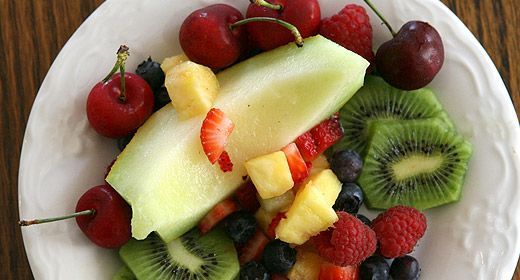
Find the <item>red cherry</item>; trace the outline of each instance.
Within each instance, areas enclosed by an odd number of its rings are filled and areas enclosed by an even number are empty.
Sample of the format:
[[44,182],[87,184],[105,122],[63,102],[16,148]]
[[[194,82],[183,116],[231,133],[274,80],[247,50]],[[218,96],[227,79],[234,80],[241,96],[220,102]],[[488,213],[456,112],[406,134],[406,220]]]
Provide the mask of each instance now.
[[90,189],[82,195],[78,201],[75,214],[54,218],[33,220],[29,221],[19,221],[19,226],[25,226],[50,222],[67,219],[75,217],[79,227],[89,239],[97,245],[104,248],[116,248],[120,247],[129,241],[131,237],[131,220],[132,212],[130,207],[122,197],[109,185],[100,185]]
[[[294,25],[299,31],[303,38],[318,34],[321,19],[320,8],[318,0],[272,0],[268,3],[263,0],[254,0],[249,6],[246,15],[247,18],[258,17],[270,17],[280,19]],[[290,31],[283,27],[272,23],[257,22],[247,25],[250,37],[258,47],[264,50],[269,50],[288,43],[294,40],[294,38]]]
[[[129,54],[127,46],[121,46],[118,52],[118,59],[114,67],[104,80],[96,84],[92,89],[87,100],[87,117],[92,127],[101,135],[112,138],[118,138],[126,136],[130,134],[143,124],[152,113],[154,104],[153,93],[150,87],[144,79],[137,75],[132,73],[125,73],[124,65],[125,61]],[[122,73],[114,74],[119,68]]]
[[230,28],[230,25],[243,19],[241,12],[231,6],[224,4],[216,4],[192,12],[184,21],[181,26],[179,34],[179,40],[184,53],[194,62],[216,69],[227,67],[237,61],[239,57],[243,55],[247,49],[247,35],[245,27]]
[[132,213],[130,207],[124,199],[109,185],[100,185],[90,189],[81,196],[76,206],[76,212],[92,209],[95,211],[93,215],[81,216],[76,217],[76,222],[80,228],[91,241],[101,247],[108,248],[117,248],[125,244],[131,237],[131,217]]

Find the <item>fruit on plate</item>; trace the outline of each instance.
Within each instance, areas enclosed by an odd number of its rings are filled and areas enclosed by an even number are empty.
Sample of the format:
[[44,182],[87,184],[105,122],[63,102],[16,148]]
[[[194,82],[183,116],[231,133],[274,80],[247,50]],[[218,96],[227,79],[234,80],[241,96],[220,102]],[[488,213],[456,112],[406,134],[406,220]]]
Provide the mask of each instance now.
[[405,23],[396,34],[389,24],[374,7],[369,0],[364,0],[380,18],[392,34],[393,38],[380,46],[377,51],[376,56],[376,66],[381,75],[388,83],[397,88],[405,90],[413,90],[421,88],[425,86],[431,82],[440,70],[444,61],[444,49],[441,37],[434,27],[426,22],[418,21],[410,21]]
[[27,226],[31,225],[57,221],[71,218],[75,218],[78,225],[81,230],[92,242],[101,247],[111,249],[118,248],[128,242],[131,237],[131,225],[130,227],[131,211],[130,207],[126,202],[113,188],[106,184],[93,187],[86,191],[79,199],[76,206],[76,213],[71,215],[53,218],[32,220],[28,221],[22,220],[17,223],[21,226]]
[[234,167],[233,172],[225,173],[209,163],[201,147],[199,136],[203,115],[180,121],[172,106],[166,106],[154,114],[137,132],[133,139],[117,159],[106,180],[133,206],[132,235],[137,239],[143,239],[154,230],[166,241],[171,241],[189,230],[216,204],[232,194],[243,182],[242,176],[247,175],[243,164],[246,160],[279,150],[316,124],[336,112],[361,87],[368,62],[361,57],[320,36],[306,39],[305,47],[299,48],[291,44],[258,55],[225,70],[217,75],[221,88],[214,105],[224,111],[235,124],[235,128],[229,139],[226,150],[233,159]]
[[215,227],[218,223],[225,219],[229,215],[239,210],[239,206],[234,200],[230,199],[225,199],[217,204],[210,212],[206,214],[202,220],[198,224],[198,228],[201,233],[205,234]]
[[185,19],[180,28],[179,35],[179,42],[185,54],[191,61],[216,69],[224,68],[237,61],[239,57],[245,53],[247,46],[247,36],[246,27],[238,26],[230,29],[230,25],[243,19],[243,15],[234,7],[224,4],[215,4],[197,10],[193,12]]
[[214,230],[203,236],[199,235],[198,230],[193,230],[183,236],[168,243],[163,242],[156,234],[152,234],[144,240],[131,240],[119,250],[119,255],[123,261],[130,269],[138,279],[148,279],[152,280],[171,279],[212,279],[233,280],[238,275],[239,269],[237,254],[232,241],[220,230]]
[[265,247],[262,257],[262,261],[265,266],[269,272],[274,273],[279,273],[286,274],[293,266],[296,261],[296,250],[287,243],[277,239],[275,239],[270,241]]
[[384,209],[397,205],[407,205],[422,210],[459,200],[472,149],[471,145],[460,136],[445,127],[444,123],[437,119],[401,122],[393,122],[375,123],[371,138],[364,161],[364,166],[358,181],[365,194],[365,203],[369,208]]
[[332,117],[323,121],[308,131],[298,137],[295,142],[302,156],[306,162],[311,162],[343,137],[343,129],[340,123],[338,114],[334,114]]
[[291,143],[282,149],[282,150],[286,156],[294,183],[297,184],[302,182],[308,177],[309,173],[309,169],[298,148],[295,143]]
[[306,242],[311,237],[328,228],[334,224],[338,218],[332,207],[341,189],[341,184],[331,170],[324,170],[310,178],[310,179],[297,193],[294,201],[286,214],[286,218],[281,220],[275,230],[276,236],[281,240],[290,243],[300,245]]
[[229,157],[227,153],[224,149],[227,144],[229,137],[235,126],[231,119],[221,110],[217,108],[212,108],[206,115],[206,116],[202,123],[200,133],[200,139],[203,150],[211,164],[214,164],[218,159],[219,165],[223,154],[224,156],[224,160],[229,160]]
[[365,260],[359,267],[359,274],[361,279],[373,279],[390,280],[390,268],[384,257],[377,255],[373,255]]
[[278,151],[269,154],[260,156],[249,160],[245,162],[245,167],[249,176],[257,189],[259,196],[263,199],[269,199],[283,194],[292,188],[294,184],[288,162],[283,151]]
[[453,128],[452,124],[435,95],[431,90],[425,88],[413,91],[405,91],[394,88],[384,81],[382,78],[374,76],[367,76],[363,88],[357,92],[354,96],[340,111],[340,120],[345,133],[343,138],[334,146],[334,150],[352,149],[362,154],[369,139],[370,126],[374,121],[387,120],[407,120],[436,118],[441,119],[446,127]]
[[239,251],[239,261],[241,265],[243,265],[251,261],[260,261],[265,247],[269,241],[269,238],[265,235],[263,231],[259,229],[257,229],[254,235],[243,245]]
[[413,280],[419,279],[420,275],[420,266],[418,261],[412,256],[406,255],[406,256],[395,258],[392,262],[390,269],[390,274],[392,277],[392,279],[398,280],[415,279]]
[[[317,34],[319,30],[321,15],[318,0],[271,0],[267,1],[261,0],[254,0],[249,6],[246,13],[246,18],[261,17],[266,17],[279,19],[294,25],[300,32],[303,38],[309,37]],[[294,38],[289,30],[277,24],[266,22],[256,22],[248,24],[247,29],[253,43],[262,50],[270,50],[288,43],[294,40]]]
[[217,78],[210,68],[190,61],[186,61],[169,69],[166,75],[165,84],[173,105],[181,120],[207,113],[211,108],[219,90],[219,84]]
[[[113,68],[107,76],[93,87],[88,95],[86,107],[87,116],[90,124],[97,133],[106,137],[115,138],[120,138],[132,134],[138,127],[142,125],[151,114],[154,106],[154,96],[152,90],[146,81],[136,74],[125,72],[125,62],[129,54],[127,46],[122,45],[117,52],[117,60]],[[120,73],[114,74],[119,69]]]
[[290,280],[300,280],[315,279],[319,279],[319,275],[321,266],[324,261],[320,256],[315,253],[304,250],[297,250],[296,261],[294,265],[287,275]]
[[255,213],[255,217],[260,228],[266,233],[273,219],[277,214],[278,213],[272,213],[268,212],[264,209],[263,208],[259,208]]

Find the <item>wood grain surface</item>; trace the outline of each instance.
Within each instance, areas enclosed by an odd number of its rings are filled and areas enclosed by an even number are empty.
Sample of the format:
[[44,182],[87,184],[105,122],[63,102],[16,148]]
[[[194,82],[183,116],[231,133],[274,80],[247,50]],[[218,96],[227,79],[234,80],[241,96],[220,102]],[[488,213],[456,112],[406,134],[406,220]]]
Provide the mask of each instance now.
[[[17,181],[20,154],[25,127],[36,93],[52,62],[62,47],[77,28],[102,1],[98,0],[0,0],[0,139],[1,143],[0,150],[0,230],[0,279],[33,279],[25,254],[20,230],[16,224],[18,217]],[[457,14],[481,42],[498,68],[513,100],[517,114],[520,112],[520,14],[520,0],[442,0],[453,11]],[[517,269],[513,280],[520,280],[520,271]]]

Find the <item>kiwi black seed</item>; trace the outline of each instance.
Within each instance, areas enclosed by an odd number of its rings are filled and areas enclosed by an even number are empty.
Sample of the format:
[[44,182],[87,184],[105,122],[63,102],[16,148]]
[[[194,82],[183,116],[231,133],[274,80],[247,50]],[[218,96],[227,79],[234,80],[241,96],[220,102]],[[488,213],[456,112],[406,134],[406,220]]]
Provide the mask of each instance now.
[[239,265],[235,248],[233,243],[225,234],[222,230],[216,229],[202,236],[194,229],[182,237],[169,243],[163,242],[157,235],[153,233],[144,240],[131,240],[120,249],[119,253],[122,259],[139,280],[153,280],[171,279],[194,280],[233,280],[238,275],[239,269]]
[[471,145],[453,131],[446,128],[444,123],[437,119],[411,121],[375,122],[371,131],[370,140],[364,160],[364,166],[358,181],[365,194],[365,203],[369,208],[384,209],[397,205],[407,205],[423,210],[459,200],[472,149]]
[[448,128],[452,129],[453,125],[432,91],[426,88],[412,91],[405,91],[394,88],[385,82],[382,78],[374,76],[366,76],[364,85],[344,106],[340,111],[340,119],[345,135],[333,148],[334,151],[347,149],[354,150],[361,154],[363,154],[368,139],[371,124],[375,121],[388,120],[408,120],[437,118],[441,120]]

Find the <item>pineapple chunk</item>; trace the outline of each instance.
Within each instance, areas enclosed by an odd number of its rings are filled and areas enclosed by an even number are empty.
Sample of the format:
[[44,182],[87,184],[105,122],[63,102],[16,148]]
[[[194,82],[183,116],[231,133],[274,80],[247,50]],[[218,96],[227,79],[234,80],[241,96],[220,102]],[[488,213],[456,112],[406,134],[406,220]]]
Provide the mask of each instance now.
[[172,68],[186,61],[189,61],[189,58],[184,54],[180,54],[182,55],[178,55],[170,57],[164,59],[161,64],[161,68],[165,74],[169,72]]
[[219,84],[217,78],[210,68],[190,61],[185,61],[172,68],[166,73],[165,84],[173,105],[179,115],[179,119],[186,119],[207,113],[213,105],[215,99],[219,90]]
[[280,212],[284,212],[288,210],[292,203],[293,203],[295,196],[292,190],[290,190],[281,195],[267,199],[262,199],[260,196],[258,199],[262,208],[267,212],[275,215]]
[[261,207],[260,207],[255,214],[255,218],[256,218],[258,224],[263,231],[266,232],[270,224],[274,217],[275,217],[276,213],[272,213],[268,212],[264,209]]
[[289,280],[318,280],[321,266],[324,261],[320,256],[314,253],[306,251],[297,251],[296,261],[294,265],[289,272],[287,276],[288,276]]
[[329,169],[330,167],[327,159],[322,153],[321,155],[316,158],[316,159],[312,161],[312,167],[310,171],[311,175],[315,174],[325,169]]
[[334,174],[329,170],[323,170],[308,181],[306,185],[299,190],[292,205],[286,214],[287,218],[282,220],[275,230],[277,237],[281,240],[286,242],[300,245],[304,243],[311,237],[328,228],[334,224],[338,218],[332,207],[341,189],[341,185]]
[[245,162],[245,167],[248,174],[262,199],[266,199],[282,195],[283,194],[293,187],[294,183],[291,174],[285,155],[281,150],[273,153],[254,158]]

